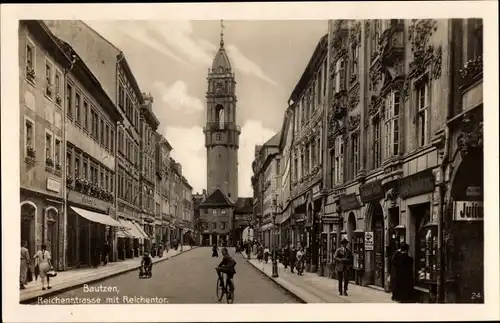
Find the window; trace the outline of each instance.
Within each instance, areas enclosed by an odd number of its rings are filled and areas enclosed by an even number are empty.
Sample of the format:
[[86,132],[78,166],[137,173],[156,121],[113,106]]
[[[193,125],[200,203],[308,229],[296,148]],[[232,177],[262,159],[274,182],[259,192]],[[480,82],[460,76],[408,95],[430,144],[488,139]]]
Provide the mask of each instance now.
[[[54,84],[54,88],[56,96],[56,98],[60,98],[61,92],[61,73],[60,71],[56,71]],[[56,103],[59,104],[60,104],[60,99],[58,102],[56,99]]]
[[298,177],[302,178],[304,176],[305,172],[305,165],[304,158],[304,154],[302,151],[300,159],[301,163],[300,162],[301,168],[300,176]]
[[110,125],[106,124],[105,129],[105,137],[104,144],[105,142],[105,147],[109,149],[109,126]]
[[298,159],[296,156],[294,159],[294,171],[293,178],[296,182],[298,179]]
[[81,96],[79,93],[75,93],[75,121],[79,123],[81,122],[81,114],[80,108],[81,100]]
[[400,97],[399,93],[394,91],[389,94],[385,101],[385,159],[399,154],[399,119]]
[[354,178],[359,170],[359,164],[360,166],[359,159],[359,137],[357,133],[353,134],[352,134],[351,138],[352,144],[353,164],[353,178]]
[[85,130],[88,130],[88,105],[87,101],[84,100],[83,105],[83,125]]
[[45,95],[50,98],[52,98],[53,74],[53,67],[52,63],[48,60],[46,58],[45,63],[45,82],[46,80],[45,89]]
[[315,166],[317,161],[316,146],[316,144],[314,140],[313,140],[311,144],[312,163],[311,167],[312,166]]
[[114,181],[113,174],[111,174],[110,181],[110,190],[109,188],[110,192],[112,192],[113,194],[114,190]]
[[421,147],[428,143],[428,110],[429,97],[428,99],[429,94],[428,83],[424,82],[418,86],[416,90],[417,94],[417,117],[418,135],[417,133],[418,139],[418,146]]
[[52,160],[52,135],[48,132],[46,132],[45,137],[45,160],[48,161],[49,159]]
[[83,177],[84,179],[88,179],[88,163],[86,159],[84,159],[83,164],[82,173],[83,171]]
[[373,163],[373,167],[374,169],[379,168],[381,163],[380,148],[380,120],[378,116],[376,116],[373,121],[373,159],[374,157]]
[[380,23],[378,20],[374,20],[373,23],[373,34],[371,47],[372,57],[378,51],[378,47],[380,35]]
[[335,185],[335,149],[331,149],[329,152],[330,160],[330,174],[329,179],[330,187],[332,187],[332,189]]
[[334,167],[335,175],[335,184],[338,185],[343,183],[343,157],[344,159],[343,153],[344,155],[343,138],[340,136],[338,136],[335,141],[335,163]]
[[35,47],[31,40],[27,39],[26,52],[26,76],[28,80],[34,83],[35,81]]
[[351,48],[352,50],[351,70],[351,75],[357,75],[358,71],[359,50],[359,48],[358,44],[353,44]]
[[108,190],[109,176],[108,172],[107,174],[106,172],[105,177],[104,187],[107,191]]
[[341,59],[340,59],[336,62],[335,75],[334,77],[335,81],[335,92],[337,93],[343,90],[344,85],[342,76],[344,72],[344,61]]
[[217,223],[215,222],[212,223],[212,228],[215,229],[217,228]]
[[104,122],[101,118],[100,123],[100,136],[99,140],[102,146],[103,144],[104,146],[105,140],[104,133],[105,129],[104,126]]
[[80,175],[80,159],[79,155],[76,155],[75,158],[75,178],[79,177]]
[[483,55],[483,28],[482,19],[466,19],[467,29],[467,34],[466,49],[467,53],[463,56],[467,59],[467,61],[478,57]]
[[118,104],[119,106],[122,110],[123,112],[125,105],[124,106],[125,97],[125,91],[122,85],[120,83],[119,88],[119,93]]
[[328,73],[327,60],[325,59],[323,66],[323,97],[326,97],[327,89],[327,81]]
[[71,150],[68,149],[66,156],[66,170],[67,176],[71,176],[72,175],[71,168],[71,163],[72,157]]
[[[25,154],[30,155],[30,151],[33,151],[34,154],[34,140],[33,141],[34,133],[34,124],[31,120],[25,119]],[[34,158],[34,156],[29,156]]]
[[112,130],[110,130],[110,149],[113,154],[114,154],[114,142],[115,140],[114,135],[114,131]]
[[60,159],[61,149],[61,140],[57,138],[55,140],[55,161],[54,159],[55,165],[60,165],[61,161]]
[[72,112],[72,93],[73,89],[71,85],[67,83],[66,88],[66,104],[67,114],[71,119],[73,115]]

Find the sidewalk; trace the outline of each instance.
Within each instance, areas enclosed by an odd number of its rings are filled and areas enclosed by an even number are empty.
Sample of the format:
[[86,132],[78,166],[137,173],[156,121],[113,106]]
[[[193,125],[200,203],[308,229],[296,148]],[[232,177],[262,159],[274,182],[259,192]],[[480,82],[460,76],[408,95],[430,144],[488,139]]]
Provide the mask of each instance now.
[[[303,276],[299,276],[290,272],[290,268],[285,269],[282,263],[278,263],[278,271],[279,277],[272,279],[272,263],[270,260],[268,263],[260,262],[252,255],[250,260],[247,261],[282,287],[306,303],[394,303],[391,299],[391,294],[370,288],[357,285],[350,283],[348,287],[348,296],[342,296],[338,295],[338,280],[320,276],[315,273],[309,273],[304,271]],[[243,257],[247,258],[246,252],[242,252]]]
[[[20,291],[20,303],[28,303],[40,296],[47,296],[56,293],[60,293],[66,290],[97,281],[140,268],[140,256],[132,259],[109,263],[105,266],[102,265],[97,268],[84,268],[58,272],[56,277],[51,279],[51,285],[52,289],[48,290],[42,290],[41,285],[40,278],[26,285],[26,289]],[[164,253],[163,258],[153,257],[153,264],[167,260],[192,249],[190,246],[183,246],[183,252],[171,248],[168,253]]]

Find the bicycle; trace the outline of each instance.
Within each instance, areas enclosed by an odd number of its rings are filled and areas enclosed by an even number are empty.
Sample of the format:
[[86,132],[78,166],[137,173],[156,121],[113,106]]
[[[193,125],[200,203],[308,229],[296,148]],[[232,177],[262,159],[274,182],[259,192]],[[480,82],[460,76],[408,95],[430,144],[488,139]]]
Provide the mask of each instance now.
[[[226,273],[222,272],[222,281],[221,283],[221,278],[220,276],[217,280],[216,291],[217,298],[219,302],[221,302],[225,294],[226,296],[226,300],[228,304],[232,304],[234,301],[234,282],[232,282],[233,289],[228,288],[229,283],[231,279],[228,278]],[[224,275],[226,276],[225,283],[224,282]]]

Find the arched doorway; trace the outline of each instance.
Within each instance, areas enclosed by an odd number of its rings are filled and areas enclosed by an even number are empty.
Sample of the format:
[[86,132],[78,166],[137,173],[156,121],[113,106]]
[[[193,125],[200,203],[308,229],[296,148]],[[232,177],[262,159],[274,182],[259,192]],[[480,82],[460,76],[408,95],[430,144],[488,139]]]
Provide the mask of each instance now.
[[36,252],[36,240],[35,236],[36,218],[37,207],[33,202],[29,201],[22,202],[20,207],[21,209],[21,241],[26,241],[28,245],[28,249],[31,256]]
[[381,205],[377,202],[372,204],[371,209],[371,231],[373,231],[373,276],[372,283],[377,286],[384,287],[384,264],[385,252],[384,248],[385,244],[384,237],[385,232],[383,211]]
[[224,118],[225,120],[224,113],[224,107],[221,105],[217,105],[215,109],[215,122],[219,130],[220,129],[224,129]]
[[58,224],[59,216],[58,218],[59,213],[57,209],[53,207],[50,207],[45,210],[45,214],[46,236],[44,242],[47,248],[50,252],[52,256],[52,261],[54,266],[58,269],[59,263],[59,259],[58,255],[59,251],[59,228]]

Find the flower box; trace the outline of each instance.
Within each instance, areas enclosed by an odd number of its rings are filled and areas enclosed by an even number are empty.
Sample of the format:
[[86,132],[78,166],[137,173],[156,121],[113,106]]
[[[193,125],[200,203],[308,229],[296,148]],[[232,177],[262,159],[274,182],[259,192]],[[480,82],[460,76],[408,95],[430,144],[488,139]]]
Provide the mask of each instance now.
[[56,103],[59,105],[61,105],[62,100],[60,95],[58,94],[56,94],[55,99]]
[[31,158],[35,158],[36,152],[36,151],[33,147],[29,146],[27,148],[27,156]]
[[54,167],[54,162],[50,157],[48,158],[47,158],[45,162],[47,164],[45,165],[51,168]]
[[36,77],[36,75],[35,71],[32,67],[28,66],[26,68],[26,75],[28,80],[32,82],[34,82]]

